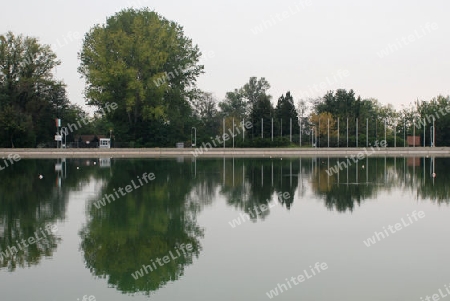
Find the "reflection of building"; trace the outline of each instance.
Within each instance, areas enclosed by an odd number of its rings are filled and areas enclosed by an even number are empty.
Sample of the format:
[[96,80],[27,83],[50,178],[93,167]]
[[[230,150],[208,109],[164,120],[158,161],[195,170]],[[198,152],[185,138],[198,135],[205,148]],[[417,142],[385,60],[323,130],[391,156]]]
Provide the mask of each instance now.
[[99,166],[102,167],[111,167],[111,159],[109,158],[99,158]]
[[407,166],[421,166],[421,158],[419,157],[408,157],[407,160]]
[[66,162],[66,158],[60,158],[62,159],[57,159],[57,161],[55,164],[55,171],[57,175],[56,179],[56,183],[55,186],[59,188],[61,188],[62,184],[62,180],[63,178],[65,179],[67,175],[67,169]]

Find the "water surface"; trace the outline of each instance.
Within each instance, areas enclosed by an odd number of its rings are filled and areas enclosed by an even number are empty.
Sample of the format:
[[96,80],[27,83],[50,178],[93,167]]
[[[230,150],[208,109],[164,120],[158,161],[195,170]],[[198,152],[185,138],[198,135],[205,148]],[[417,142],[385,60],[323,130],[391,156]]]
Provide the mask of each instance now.
[[[276,289],[279,296],[271,295],[276,300],[416,300],[437,293],[450,283],[448,230],[449,226],[450,160],[442,158],[368,158],[330,175],[330,168],[346,159],[327,158],[203,159],[182,158],[168,159],[126,159],[95,158],[89,159],[22,160],[0,172],[0,250],[4,255],[0,261],[1,300],[82,300],[83,296],[93,296],[98,300],[268,300],[271,291]],[[40,240],[25,247],[20,242],[37,236],[41,232]],[[146,182],[142,175],[154,173],[154,180]],[[290,279],[302,275],[305,280],[296,284]],[[326,269],[314,269],[315,263],[326,264]],[[394,232],[390,230],[399,222],[402,228]],[[111,202],[97,203],[108,195]]]

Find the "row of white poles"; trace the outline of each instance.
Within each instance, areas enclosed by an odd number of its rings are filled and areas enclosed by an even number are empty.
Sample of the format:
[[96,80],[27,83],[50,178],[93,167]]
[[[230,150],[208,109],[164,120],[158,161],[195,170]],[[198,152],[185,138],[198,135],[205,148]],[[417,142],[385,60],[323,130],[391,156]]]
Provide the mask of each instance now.
[[[433,118],[433,124],[430,128],[430,147],[435,147],[435,121]],[[330,137],[330,119],[327,119],[327,147],[329,147]],[[337,145],[339,148],[340,134],[340,120],[338,117],[337,122]],[[366,147],[370,146],[369,145],[368,122],[369,118],[366,118]],[[427,146],[426,145],[426,121],[424,117],[423,127],[424,131],[423,147]],[[346,122],[347,124],[346,136],[347,148],[349,143],[349,119],[347,118]],[[235,118],[232,119],[233,124],[232,141],[233,148],[234,148],[235,126]],[[384,123],[384,139],[386,142],[387,136],[387,121],[385,118]],[[356,118],[356,147],[358,147],[358,118]],[[245,142],[245,137],[244,118],[242,121],[242,138]],[[300,123],[300,137],[299,142],[300,148],[302,145],[302,123]],[[406,122],[404,119],[404,148],[406,145]],[[261,138],[264,138],[264,134],[263,129],[264,121],[261,117]],[[396,132],[397,125],[395,125],[394,130],[394,147],[397,147],[396,138]],[[290,118],[290,142],[292,142],[292,118]],[[273,142],[273,117],[271,120],[271,139]],[[225,134],[225,118],[223,118],[223,134]],[[415,127],[416,129],[415,122],[413,124],[413,135],[415,138]],[[281,126],[281,130],[280,135],[283,136],[282,125],[282,119],[280,120]],[[313,134],[311,134],[311,139],[313,147],[315,143],[314,144]],[[317,131],[315,131],[315,139],[317,144]],[[320,118],[317,125],[320,130]],[[224,148],[227,146],[224,140],[223,147]],[[413,145],[415,148],[415,141]],[[320,135],[319,137],[319,143],[320,141]]]

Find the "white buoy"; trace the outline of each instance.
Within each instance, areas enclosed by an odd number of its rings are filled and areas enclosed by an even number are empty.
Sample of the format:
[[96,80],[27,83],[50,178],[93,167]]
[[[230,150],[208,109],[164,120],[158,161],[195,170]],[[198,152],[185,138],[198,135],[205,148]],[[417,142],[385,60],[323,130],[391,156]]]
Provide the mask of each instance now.
[[43,174],[39,175],[39,179],[42,180],[43,179],[43,175],[41,175]]

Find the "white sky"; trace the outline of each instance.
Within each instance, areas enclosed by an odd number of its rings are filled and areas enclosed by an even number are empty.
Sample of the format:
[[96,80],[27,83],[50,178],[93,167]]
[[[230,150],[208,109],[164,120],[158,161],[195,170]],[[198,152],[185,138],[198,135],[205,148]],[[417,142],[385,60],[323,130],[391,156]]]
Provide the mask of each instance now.
[[[290,90],[296,101],[303,96],[323,96],[327,90],[340,88],[351,89],[364,98],[374,97],[384,104],[392,103],[397,109],[418,99],[427,101],[440,94],[450,95],[450,17],[450,0],[414,0],[282,0],[278,1],[222,0],[209,1],[205,0],[183,1],[158,0],[66,1],[47,0],[39,1],[24,0],[3,2],[0,12],[0,33],[10,32],[38,37],[42,43],[57,45],[53,48],[62,63],[57,69],[57,77],[67,83],[69,98],[73,102],[84,106],[83,92],[84,82],[77,70],[79,63],[77,54],[80,50],[83,36],[95,23],[102,22],[109,16],[122,9],[131,6],[138,8],[147,6],[165,17],[182,25],[186,35],[194,41],[205,55],[205,73],[198,81],[199,88],[214,93],[218,100],[222,100],[227,92],[243,86],[251,76],[265,77],[273,87],[268,91],[273,97],[273,103],[283,93]],[[382,49],[388,51],[387,56],[380,57]],[[261,30],[258,34],[253,33],[258,26]]]

